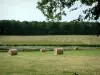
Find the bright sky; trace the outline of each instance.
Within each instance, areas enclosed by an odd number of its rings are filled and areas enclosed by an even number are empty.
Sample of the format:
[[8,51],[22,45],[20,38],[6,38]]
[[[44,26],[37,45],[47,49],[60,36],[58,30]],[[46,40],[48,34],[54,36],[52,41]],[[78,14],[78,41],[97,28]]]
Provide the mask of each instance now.
[[[15,20],[26,21],[24,20],[29,21],[46,21],[46,19],[42,13],[41,12],[41,11],[36,8],[37,4],[37,1],[39,0],[0,0],[0,20],[6,20],[4,19],[9,20],[13,20],[11,19]],[[67,14],[67,16],[63,16],[62,21],[70,21],[77,18],[80,13],[82,13],[82,9],[77,10],[79,11],[75,11]],[[77,3],[76,6],[79,6],[79,3]],[[66,8],[65,10],[67,10]]]

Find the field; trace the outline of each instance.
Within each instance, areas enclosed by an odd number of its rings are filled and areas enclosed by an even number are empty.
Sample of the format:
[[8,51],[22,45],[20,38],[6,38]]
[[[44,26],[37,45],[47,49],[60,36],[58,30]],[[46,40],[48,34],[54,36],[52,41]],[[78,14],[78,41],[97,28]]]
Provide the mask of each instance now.
[[0,44],[4,44],[2,45],[9,44],[19,44],[17,45],[26,44],[33,44],[38,45],[36,44],[43,45],[43,44],[46,45],[56,45],[67,44],[71,45],[69,44],[73,45],[82,44],[95,44],[95,45],[99,44],[100,46],[100,37],[96,37],[95,35],[47,35],[49,36],[45,35],[47,36],[0,36]]
[[39,51],[27,52],[19,52],[18,55],[14,56],[10,56],[7,52],[0,52],[0,75],[100,75],[100,50],[79,50],[75,51],[64,51],[64,54],[62,55],[57,55],[57,56],[53,54],[53,51],[48,51],[43,53],[37,52]]
[[[51,35],[45,36],[41,35],[43,36],[0,36],[0,49],[4,49],[2,50],[0,50],[0,75],[100,75],[100,46],[98,47],[86,47],[84,46],[84,48],[78,45],[100,45],[100,36],[98,37],[97,37],[93,35]],[[64,54],[62,55],[54,55],[54,53],[51,49],[55,48],[60,46],[52,46],[55,45],[63,45],[61,44],[68,45],[76,45],[81,49],[79,50],[73,50],[75,46],[64,46]],[[2,52],[3,51],[6,49],[6,51],[10,48],[15,48],[19,50],[18,55],[12,56],[9,55],[8,52]],[[46,52],[40,53],[38,50],[40,49],[38,48],[43,48],[41,47],[46,48]],[[23,50],[24,49],[28,50],[27,51],[27,52],[24,51]],[[31,49],[32,49],[29,53],[28,51]],[[15,45],[19,45],[20,46],[15,46]],[[23,52],[19,51],[22,49],[22,51]],[[37,49],[39,49],[36,51],[34,50]],[[34,45],[34,46],[32,45],[33,43]],[[11,46],[8,45],[10,44]],[[48,50],[50,49],[51,51]],[[46,45],[48,46],[45,46]]]

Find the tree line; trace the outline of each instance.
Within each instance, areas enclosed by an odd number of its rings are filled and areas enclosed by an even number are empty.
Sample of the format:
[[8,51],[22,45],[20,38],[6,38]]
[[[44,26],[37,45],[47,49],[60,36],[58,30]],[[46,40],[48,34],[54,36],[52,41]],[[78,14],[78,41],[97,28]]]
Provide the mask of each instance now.
[[66,22],[48,22],[42,21],[44,22],[33,21],[27,22],[29,21],[24,21],[22,22],[14,20],[0,20],[0,35],[99,35],[100,33],[100,23],[96,22],[80,22],[76,21]]

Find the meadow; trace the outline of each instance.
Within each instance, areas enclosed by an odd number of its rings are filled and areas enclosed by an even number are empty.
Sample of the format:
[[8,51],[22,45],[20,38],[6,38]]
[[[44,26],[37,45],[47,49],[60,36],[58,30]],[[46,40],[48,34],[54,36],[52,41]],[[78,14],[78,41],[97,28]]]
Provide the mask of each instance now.
[[100,75],[100,50],[72,50],[70,51],[64,51],[64,54],[62,55],[54,55],[53,51],[48,51],[41,53],[39,51],[27,52],[18,52],[18,54],[19,55],[11,56],[6,52],[0,52],[0,75]]
[[82,44],[80,45],[85,44],[93,44],[98,45],[99,44],[100,46],[100,37],[96,37],[95,35],[42,35],[38,36],[0,36],[0,44],[4,45],[7,44],[15,44],[19,45],[23,44],[27,44],[42,45],[60,45],[64,44],[67,45],[65,44],[72,45],[78,45]]
[[[100,45],[100,36],[98,37],[97,37],[94,35],[45,35],[47,36],[44,35],[40,36],[0,36],[0,48],[2,49],[3,47],[3,50],[1,50],[0,51],[0,75],[100,75],[100,47],[85,47],[87,46],[83,47],[77,45]],[[63,45],[61,44],[66,45],[76,45],[81,49],[77,50],[73,50],[74,48],[74,46],[64,46],[64,54],[60,55],[54,55],[54,53],[51,49],[55,48],[60,46],[52,46],[54,45]],[[7,53],[9,52],[3,52],[7,47],[7,49],[11,48],[15,48],[19,50],[18,55],[12,56]],[[40,51],[39,53],[39,48],[43,48],[41,47],[46,48],[46,52],[41,53]],[[25,49],[28,51],[20,51],[20,49]],[[32,44],[37,45],[35,46],[31,46]],[[30,51],[28,49],[35,49]],[[20,45],[18,46],[12,46],[14,45]],[[12,45],[10,46],[5,46],[7,45]],[[24,46],[26,45],[31,45],[29,46]],[[37,49],[38,47],[38,50],[34,50]],[[50,44],[51,46],[49,46]],[[46,45],[48,46],[45,46]]]

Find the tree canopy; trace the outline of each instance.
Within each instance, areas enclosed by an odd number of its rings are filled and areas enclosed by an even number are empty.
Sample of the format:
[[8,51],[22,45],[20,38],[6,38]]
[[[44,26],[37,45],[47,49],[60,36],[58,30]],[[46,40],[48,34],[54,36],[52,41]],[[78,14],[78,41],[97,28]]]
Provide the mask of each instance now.
[[42,21],[44,22],[33,21],[27,22],[29,21],[22,21],[22,22],[14,20],[0,20],[0,35],[99,35],[100,33],[100,23],[96,22],[79,22],[75,21],[67,22],[48,22]]
[[38,0],[37,4],[37,8],[45,15],[43,16],[46,16],[48,21],[49,20],[56,21],[54,20],[58,21],[61,20],[63,15],[67,15],[66,11],[63,9],[67,8],[71,10],[69,11],[73,11],[78,9],[78,7],[73,7],[75,8],[70,9],[75,3],[76,1],[80,1],[81,4],[80,7],[84,5],[89,6],[91,6],[82,12],[86,15],[84,16],[80,14],[78,19],[76,20],[80,21],[85,19],[94,20],[98,20],[100,16],[100,0]]

